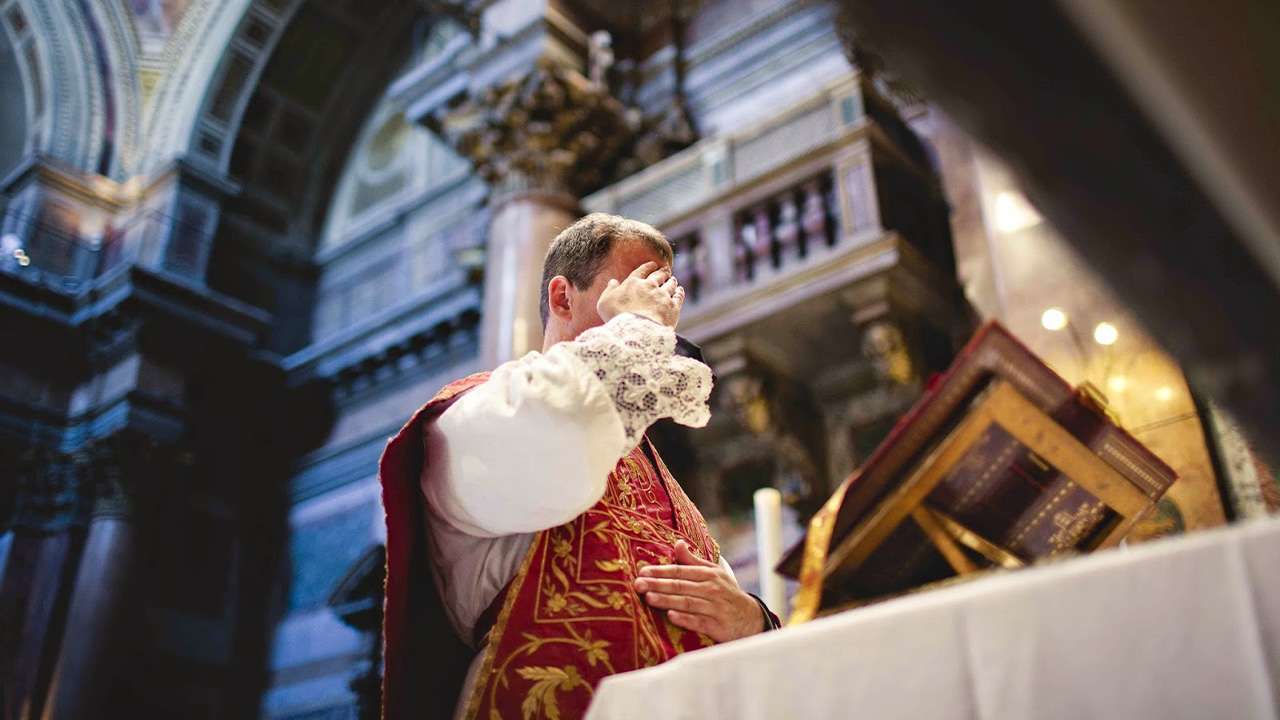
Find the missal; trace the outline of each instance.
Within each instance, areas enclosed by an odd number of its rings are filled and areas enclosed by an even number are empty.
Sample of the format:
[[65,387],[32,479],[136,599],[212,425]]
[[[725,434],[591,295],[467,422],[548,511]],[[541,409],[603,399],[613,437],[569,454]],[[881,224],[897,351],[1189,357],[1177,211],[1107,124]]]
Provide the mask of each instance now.
[[785,556],[777,571],[800,581],[791,622],[863,604],[948,579],[997,568],[1017,568],[1041,559],[1116,545],[1151,509],[1177,477],[1173,470],[1119,426],[1101,394],[1089,384],[1074,389],[999,324],[994,321],[981,328],[943,375],[937,378],[859,470],[851,474],[810,522],[805,538]]

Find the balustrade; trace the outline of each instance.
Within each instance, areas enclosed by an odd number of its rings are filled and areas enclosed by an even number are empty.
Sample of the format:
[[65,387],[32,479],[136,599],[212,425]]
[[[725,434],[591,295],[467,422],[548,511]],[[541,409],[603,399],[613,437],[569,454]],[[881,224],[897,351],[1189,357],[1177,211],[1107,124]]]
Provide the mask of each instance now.
[[720,137],[707,138],[686,151],[582,200],[588,210],[619,213],[655,224],[676,240],[675,268],[697,309],[724,308],[772,283],[823,265],[828,271],[846,260],[858,262],[860,247],[883,241],[905,244],[942,273],[952,274],[954,267],[947,206],[923,145],[889,103],[883,101],[865,78],[853,76],[819,92],[811,100],[754,125]]
[[760,275],[783,268],[807,257],[820,249],[833,247],[840,237],[833,178],[831,172],[824,172],[736,213],[734,219],[734,278],[737,283],[750,283]]

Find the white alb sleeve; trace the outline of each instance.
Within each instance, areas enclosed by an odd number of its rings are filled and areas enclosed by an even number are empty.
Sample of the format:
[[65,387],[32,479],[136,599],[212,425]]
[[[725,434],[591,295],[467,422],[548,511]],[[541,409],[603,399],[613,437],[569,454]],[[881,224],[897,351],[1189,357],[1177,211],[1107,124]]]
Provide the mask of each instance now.
[[588,330],[574,343],[563,343],[604,385],[622,422],[628,450],[638,444],[647,428],[657,419],[669,417],[680,424],[692,427],[703,427],[710,418],[708,401],[712,385],[711,370],[701,362],[674,354],[676,340],[673,328],[633,315],[625,314],[602,326]]
[[709,419],[710,370],[700,362],[674,355],[675,339],[673,329],[629,313],[581,334],[576,341],[558,343],[545,353],[532,353],[496,368],[489,380],[464,395],[425,430],[430,471],[423,477],[423,490],[434,511],[453,526],[472,535],[487,537],[533,532],[566,523],[596,503],[603,494],[608,477],[618,460],[638,444],[649,424],[665,416],[687,426],[703,426]]

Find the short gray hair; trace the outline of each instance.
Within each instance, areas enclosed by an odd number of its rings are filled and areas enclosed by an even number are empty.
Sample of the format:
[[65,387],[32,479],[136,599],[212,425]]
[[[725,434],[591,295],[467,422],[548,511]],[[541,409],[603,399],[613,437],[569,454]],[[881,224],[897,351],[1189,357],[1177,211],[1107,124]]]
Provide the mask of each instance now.
[[669,263],[674,255],[670,243],[662,233],[649,224],[615,215],[597,212],[584,216],[558,234],[551,244],[544,260],[540,298],[540,313],[544,329],[549,318],[549,281],[556,276],[563,276],[576,288],[580,290],[590,286],[618,239],[636,240],[647,243]]

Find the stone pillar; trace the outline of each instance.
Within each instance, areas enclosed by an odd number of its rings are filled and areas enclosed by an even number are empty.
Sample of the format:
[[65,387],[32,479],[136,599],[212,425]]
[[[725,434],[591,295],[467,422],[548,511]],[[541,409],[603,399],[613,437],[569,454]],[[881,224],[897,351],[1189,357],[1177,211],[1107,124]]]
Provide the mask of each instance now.
[[119,639],[134,577],[137,541],[130,499],[126,493],[126,482],[116,457],[104,460],[105,470],[98,484],[99,495],[92,514],[63,629],[61,648],[51,678],[41,720],[66,720],[109,716],[106,692],[120,676],[122,669],[128,667],[127,658],[113,656],[113,644]]
[[114,636],[115,622],[122,614],[127,589],[130,585],[135,547],[134,528],[130,519],[114,516],[98,516],[91,523],[75,584],[64,630],[63,645],[52,677],[43,720],[57,720],[105,716],[103,691],[111,684],[111,678],[126,660],[122,658],[113,663],[109,649]]
[[730,287],[734,283],[735,229],[732,213],[727,209],[722,208],[717,210],[704,226],[702,240],[706,247],[709,267],[707,269],[706,294],[711,294]]
[[542,349],[543,331],[540,315],[541,276],[544,256],[553,238],[563,229],[574,222],[580,214],[576,198],[565,192],[522,190],[496,195],[493,203],[486,261],[485,314],[481,331],[481,349],[486,367],[495,367],[505,361],[522,356],[529,351]]
[[70,531],[47,534],[20,528],[15,531],[3,581],[0,585],[0,627],[4,630],[0,643],[0,702],[0,717],[27,720],[37,717],[43,697],[41,682],[42,670],[50,664],[50,637],[56,636],[57,620],[55,614],[59,598],[66,590],[65,568],[76,559],[77,542]]
[[78,561],[84,522],[87,517],[91,489],[86,479],[90,459],[83,453],[67,454],[47,448],[30,448],[18,462],[13,522],[14,536],[0,585],[0,694],[0,717],[27,720],[38,718],[44,703],[46,678],[57,654],[70,571]]

